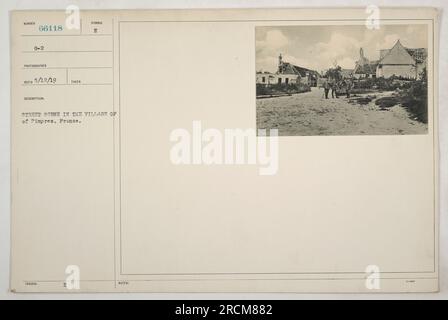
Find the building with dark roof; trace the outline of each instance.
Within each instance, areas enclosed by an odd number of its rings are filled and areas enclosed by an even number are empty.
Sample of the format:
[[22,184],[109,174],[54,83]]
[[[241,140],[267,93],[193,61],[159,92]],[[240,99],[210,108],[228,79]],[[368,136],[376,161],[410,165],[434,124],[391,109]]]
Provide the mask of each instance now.
[[276,73],[265,72],[259,71],[256,74],[256,83],[262,85],[285,84],[296,84],[301,83],[306,84],[310,86],[317,86],[318,79],[320,75],[317,71],[302,67],[283,61],[282,55],[280,53],[278,62],[279,60],[277,71]]
[[306,68],[291,64],[291,63],[283,61],[282,55],[280,53],[279,57],[279,61],[277,74],[282,75],[295,75],[299,77],[302,83],[306,83],[312,87],[317,86],[317,82],[320,75],[317,71]]

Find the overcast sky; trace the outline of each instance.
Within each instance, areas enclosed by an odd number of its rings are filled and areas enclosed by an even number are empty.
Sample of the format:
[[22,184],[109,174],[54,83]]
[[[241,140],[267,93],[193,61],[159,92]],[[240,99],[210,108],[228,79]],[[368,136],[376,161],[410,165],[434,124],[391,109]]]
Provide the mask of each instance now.
[[332,67],[335,61],[343,68],[354,68],[355,63],[359,56],[359,48],[363,47],[365,56],[370,60],[378,60],[380,49],[390,49],[399,38],[404,46],[411,48],[427,47],[427,25],[381,25],[380,30],[369,30],[363,25],[357,26],[310,26],[256,27],[256,70],[275,72],[277,70],[279,53],[283,54],[283,60],[304,67],[320,71]]

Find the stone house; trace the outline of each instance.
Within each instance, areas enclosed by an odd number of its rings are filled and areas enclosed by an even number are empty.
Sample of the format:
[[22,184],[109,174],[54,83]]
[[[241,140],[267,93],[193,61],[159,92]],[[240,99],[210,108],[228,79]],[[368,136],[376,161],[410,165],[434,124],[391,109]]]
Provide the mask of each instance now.
[[380,51],[380,59],[376,71],[376,76],[381,77],[388,78],[395,75],[396,76],[411,79],[418,79],[421,73],[426,66],[427,52],[426,48],[420,48],[412,49],[404,47],[399,40],[398,40],[394,46],[390,49]]

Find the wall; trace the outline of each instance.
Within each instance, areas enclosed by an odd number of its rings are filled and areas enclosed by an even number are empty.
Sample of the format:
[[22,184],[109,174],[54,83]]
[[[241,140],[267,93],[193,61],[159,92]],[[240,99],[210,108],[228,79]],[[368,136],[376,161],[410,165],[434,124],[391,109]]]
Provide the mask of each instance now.
[[[261,73],[257,73],[256,76],[256,83],[259,84],[268,84],[268,78],[269,80],[269,84],[277,84],[279,80],[277,79],[281,79],[281,83],[284,84],[286,83],[286,79],[288,79],[288,83],[291,84],[300,82],[304,83],[308,83],[306,78],[301,79],[298,75],[290,74],[281,74]],[[263,81],[263,78],[265,78],[265,81]]]
[[381,69],[382,69],[382,74],[380,70],[380,76],[385,76],[383,77],[388,78],[394,75],[409,78],[416,78],[416,70],[414,66],[408,65],[383,65]]

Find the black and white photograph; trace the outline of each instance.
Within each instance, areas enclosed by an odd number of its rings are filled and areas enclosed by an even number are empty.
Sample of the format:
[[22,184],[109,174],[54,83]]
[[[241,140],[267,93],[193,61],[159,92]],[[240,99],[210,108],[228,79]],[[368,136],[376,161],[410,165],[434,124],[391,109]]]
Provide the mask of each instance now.
[[362,25],[300,26],[269,26],[256,28],[256,113],[258,129],[278,129],[279,136],[352,135],[391,135],[426,134],[428,130],[428,31],[426,25],[411,24],[403,25],[388,25],[380,24],[375,29]]

